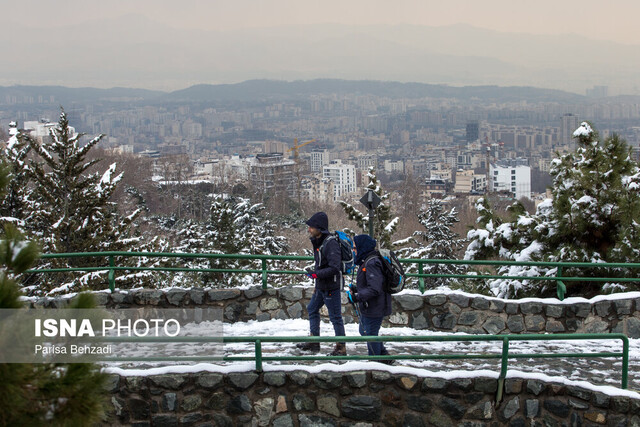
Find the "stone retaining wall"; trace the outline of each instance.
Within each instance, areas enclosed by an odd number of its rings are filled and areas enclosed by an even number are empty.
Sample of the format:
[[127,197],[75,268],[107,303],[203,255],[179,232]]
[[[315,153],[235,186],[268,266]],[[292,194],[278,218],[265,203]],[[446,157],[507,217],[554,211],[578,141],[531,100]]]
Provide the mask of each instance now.
[[322,372],[315,374],[299,370],[267,372],[170,374],[142,377],[111,375],[109,384],[111,407],[103,425],[168,426],[274,426],[278,427],[301,426],[444,426],[524,426],[535,425],[558,426],[606,425],[611,426],[640,426],[640,399],[627,396],[613,396],[579,387],[555,383],[546,384],[534,379],[506,379],[502,402],[496,404],[497,379],[487,378],[464,378],[456,379],[428,378],[382,371]]
[[[623,294],[591,300],[576,298],[561,302],[553,299],[539,300],[504,300],[459,292],[439,293],[431,290],[423,295],[416,291],[406,291],[393,297],[393,314],[385,322],[385,326],[405,326],[421,330],[478,334],[563,333],[624,333],[631,338],[640,338],[640,293]],[[306,307],[314,288],[299,286],[263,289],[258,286],[245,289],[204,289],[138,290],[96,293],[99,304],[108,308],[126,308],[143,306],[174,307],[213,306],[223,308],[225,322],[278,319],[306,318]],[[29,306],[59,307],[65,302],[59,298],[30,299]],[[354,314],[343,292],[343,314],[346,322],[354,322]]]

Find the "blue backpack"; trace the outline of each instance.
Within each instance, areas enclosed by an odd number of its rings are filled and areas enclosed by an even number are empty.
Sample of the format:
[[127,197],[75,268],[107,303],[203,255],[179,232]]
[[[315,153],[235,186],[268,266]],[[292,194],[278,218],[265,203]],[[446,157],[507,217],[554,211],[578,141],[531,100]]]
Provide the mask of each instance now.
[[337,239],[340,244],[341,252],[341,272],[344,274],[351,274],[354,268],[354,264],[353,243],[350,237],[345,233],[341,231],[335,231],[334,233],[330,233],[325,239],[319,249],[321,255],[325,244],[330,240]]

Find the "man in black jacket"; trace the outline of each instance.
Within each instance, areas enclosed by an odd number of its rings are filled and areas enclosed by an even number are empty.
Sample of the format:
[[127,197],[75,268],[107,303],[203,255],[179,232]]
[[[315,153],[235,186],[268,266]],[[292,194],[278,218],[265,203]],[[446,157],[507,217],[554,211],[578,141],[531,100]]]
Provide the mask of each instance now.
[[[325,212],[317,212],[306,222],[313,249],[315,264],[314,269],[308,272],[309,276],[315,280],[315,291],[307,307],[310,326],[310,336],[320,336],[320,310],[323,305],[327,306],[329,317],[334,329],[336,336],[345,336],[344,324],[341,313],[341,291],[343,284],[343,279],[341,271],[341,249],[340,244],[336,236],[331,235],[328,229],[328,218]],[[297,348],[315,353],[320,351],[320,343],[300,343]],[[330,355],[346,355],[346,343],[337,343]]]

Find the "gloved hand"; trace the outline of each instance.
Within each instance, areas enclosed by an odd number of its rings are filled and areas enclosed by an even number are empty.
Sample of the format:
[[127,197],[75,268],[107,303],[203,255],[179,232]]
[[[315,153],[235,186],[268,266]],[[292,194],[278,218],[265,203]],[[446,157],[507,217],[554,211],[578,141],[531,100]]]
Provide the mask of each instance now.
[[306,276],[313,279],[317,279],[317,274],[315,273],[315,269],[312,267],[307,267],[306,269],[305,267]]
[[356,295],[358,292],[357,287],[356,285],[352,283],[353,284],[349,284],[349,287],[352,294]]
[[353,293],[351,290],[347,290],[346,293],[348,299],[350,303],[355,304],[357,301],[357,294]]

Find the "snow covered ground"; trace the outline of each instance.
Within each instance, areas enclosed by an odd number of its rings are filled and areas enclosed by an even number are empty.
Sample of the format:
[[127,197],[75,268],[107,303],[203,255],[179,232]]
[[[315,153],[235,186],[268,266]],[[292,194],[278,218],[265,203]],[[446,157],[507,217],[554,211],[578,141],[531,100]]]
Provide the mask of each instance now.
[[[564,357],[560,358],[526,358],[509,360],[507,377],[534,378],[564,382],[614,394],[625,394],[640,398],[638,393],[621,390],[621,358],[606,358]],[[264,371],[304,369],[314,373],[323,370],[347,371],[352,370],[382,370],[421,376],[438,376],[450,378],[483,376],[497,377],[500,370],[500,359],[421,360],[415,359],[399,360],[392,366],[370,361],[272,361],[263,363]],[[203,371],[228,372],[255,370],[255,362],[180,363],[176,362],[138,363],[108,363],[105,371],[125,375],[152,375],[164,373],[179,373]],[[509,352],[522,354],[622,352],[621,340],[572,340],[568,341],[511,341]],[[385,344],[392,355],[428,354],[501,354],[501,342],[390,342]],[[300,337],[308,335],[308,321],[304,319],[291,320],[251,321],[224,325],[224,336]],[[629,390],[640,390],[640,340],[630,339]],[[262,343],[263,356],[293,356],[301,354],[294,343]],[[224,345],[224,355],[229,356],[254,356],[254,343],[229,343]],[[407,328],[382,328],[380,335],[400,336],[449,335],[430,331]],[[366,343],[347,343],[348,355],[367,355]],[[333,328],[329,322],[321,322],[321,336],[333,336]],[[346,324],[347,336],[359,336],[357,324]],[[320,356],[327,354],[333,347],[334,343],[322,343]]]

